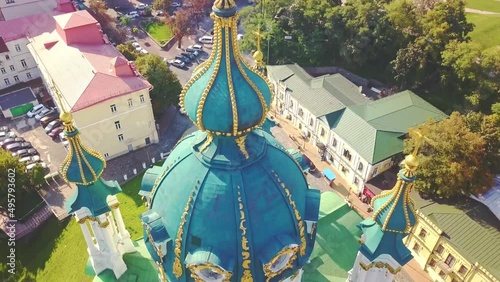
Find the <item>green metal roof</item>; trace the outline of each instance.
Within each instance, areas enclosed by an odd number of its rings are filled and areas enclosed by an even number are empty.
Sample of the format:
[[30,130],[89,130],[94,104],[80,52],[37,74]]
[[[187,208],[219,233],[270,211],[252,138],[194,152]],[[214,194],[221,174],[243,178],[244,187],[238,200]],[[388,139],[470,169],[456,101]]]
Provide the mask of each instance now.
[[321,117],[326,115],[343,109],[347,106],[363,104],[369,101],[361,95],[356,85],[351,82],[340,74],[329,75],[325,75],[315,78],[306,73],[299,65],[293,64],[294,65],[268,66],[267,69],[269,74],[275,81],[284,81],[292,97],[296,99],[300,104],[317,117]]
[[429,200],[422,199],[417,192],[412,192],[411,196],[414,201],[417,208],[433,222],[445,233],[444,236],[460,253],[464,257],[472,263],[477,262],[499,280],[500,278],[500,261],[497,256],[500,254],[500,220],[484,205],[472,199],[466,199],[464,202],[453,205],[446,203],[439,203]]
[[423,123],[428,119],[440,120],[447,117],[445,114],[412,92],[407,90],[382,99],[371,102],[365,105],[356,105],[348,107],[344,110],[343,114],[339,117],[332,114],[332,124],[330,124],[334,132],[340,136],[352,148],[370,163],[374,164],[379,162],[403,151],[403,137],[410,128]]

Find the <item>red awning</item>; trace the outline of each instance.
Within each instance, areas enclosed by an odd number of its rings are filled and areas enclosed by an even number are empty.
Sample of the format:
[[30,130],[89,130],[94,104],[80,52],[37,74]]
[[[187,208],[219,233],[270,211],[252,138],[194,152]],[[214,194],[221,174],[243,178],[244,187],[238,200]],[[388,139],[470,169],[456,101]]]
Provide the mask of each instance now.
[[364,193],[365,195],[373,198],[374,196],[375,198],[375,194],[365,186],[363,191],[363,195]]

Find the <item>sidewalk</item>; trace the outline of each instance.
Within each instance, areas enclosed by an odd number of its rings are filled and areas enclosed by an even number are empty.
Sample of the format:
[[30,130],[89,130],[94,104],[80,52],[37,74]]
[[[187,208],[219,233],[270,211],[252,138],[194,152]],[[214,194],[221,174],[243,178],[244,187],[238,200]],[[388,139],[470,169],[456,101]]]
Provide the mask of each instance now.
[[[298,149],[299,145],[302,149],[302,152],[311,160],[320,172],[327,168],[331,170],[335,173],[336,177],[334,181],[335,187],[331,189],[336,192],[340,197],[345,198],[345,194],[340,191],[345,189],[345,193],[349,193],[348,199],[351,204],[351,208],[356,211],[365,219],[372,216],[372,213],[367,213],[368,205],[362,202],[349,188],[348,182],[343,178],[343,174],[325,161],[322,161],[317,147],[313,146],[310,142],[305,142],[301,137],[300,139],[301,134],[299,130],[293,126],[290,121],[280,116],[270,112],[283,130],[288,136],[293,135],[297,138],[297,142],[290,141],[286,141],[282,144],[288,148]],[[421,282],[432,281],[428,273],[423,270],[413,258],[410,262],[405,265],[395,281],[412,281]]]

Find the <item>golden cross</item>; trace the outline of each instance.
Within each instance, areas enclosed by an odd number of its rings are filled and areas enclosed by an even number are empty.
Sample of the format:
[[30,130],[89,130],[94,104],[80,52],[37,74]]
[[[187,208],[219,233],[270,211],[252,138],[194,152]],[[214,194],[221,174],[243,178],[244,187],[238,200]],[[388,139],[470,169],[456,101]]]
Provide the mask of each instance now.
[[257,37],[257,50],[260,51],[261,51],[261,39],[265,38],[264,37],[260,31],[260,24],[256,33],[255,31],[253,32]]
[[62,96],[59,90],[53,80],[52,78],[51,80],[52,88],[55,93],[57,97],[57,99],[61,108],[62,113],[63,112],[68,112],[65,109],[64,105],[62,101]]
[[416,135],[416,142],[415,147],[412,153],[412,155],[416,157],[418,153],[418,151],[422,145],[424,140],[430,142],[428,143],[432,143],[430,139],[426,137],[419,131],[415,129],[411,129],[410,128],[409,133],[412,133]]

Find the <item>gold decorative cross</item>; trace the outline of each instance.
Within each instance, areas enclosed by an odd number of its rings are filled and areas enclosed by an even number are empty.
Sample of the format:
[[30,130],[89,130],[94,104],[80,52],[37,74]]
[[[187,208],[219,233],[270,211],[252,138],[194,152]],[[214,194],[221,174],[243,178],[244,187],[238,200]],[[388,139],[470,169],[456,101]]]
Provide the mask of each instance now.
[[261,39],[265,38],[264,37],[260,31],[260,26],[259,24],[258,30],[253,32],[257,37],[257,51],[261,51]]
[[419,130],[415,129],[411,129],[410,128],[409,133],[412,133],[416,135],[416,142],[414,150],[413,149],[412,155],[416,157],[418,153],[418,151],[423,144],[424,140],[432,144],[432,140],[431,140],[423,135]]
[[57,97],[57,99],[61,108],[62,113],[63,112],[67,112],[66,111],[63,104],[62,100],[62,96],[53,79],[51,79],[52,89],[55,93]]

